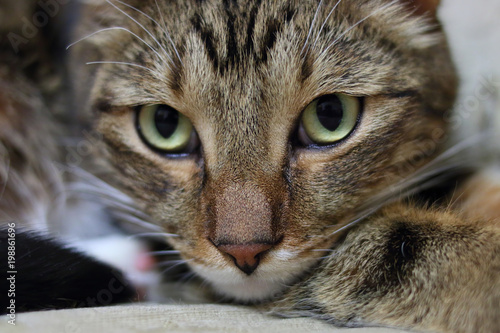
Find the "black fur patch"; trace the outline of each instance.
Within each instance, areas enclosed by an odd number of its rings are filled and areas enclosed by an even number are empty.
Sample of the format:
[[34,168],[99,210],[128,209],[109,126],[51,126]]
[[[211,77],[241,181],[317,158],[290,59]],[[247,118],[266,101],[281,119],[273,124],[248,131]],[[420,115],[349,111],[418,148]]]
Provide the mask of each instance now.
[[401,223],[397,223],[394,229],[389,235],[386,246],[386,254],[382,264],[383,266],[387,267],[387,271],[393,274],[387,277],[387,282],[393,284],[400,283],[401,281],[412,268],[419,253],[425,245],[424,236],[417,226],[402,222]]
[[282,28],[282,22],[276,19],[272,19],[268,21],[266,26],[267,30],[264,36],[260,51],[261,55],[257,62],[266,62],[268,57],[268,53],[272,50],[275,44],[277,37],[277,35],[281,32]]
[[289,23],[297,12],[288,6],[283,8],[283,14],[285,19],[284,23],[282,19],[271,19],[267,22],[266,27],[266,32],[263,38],[263,42],[260,46],[260,55],[257,59],[257,63],[266,63],[268,58],[269,53],[274,47],[277,40],[278,35],[283,31],[285,25]]
[[219,69],[219,61],[215,45],[216,43],[214,39],[214,35],[213,30],[205,25],[201,16],[198,14],[192,18],[191,22],[196,32],[198,32],[205,46],[205,50],[215,69]]
[[223,2],[225,2],[225,6],[227,18],[227,44],[226,48],[227,52],[227,58],[226,60],[219,69],[223,74],[227,69],[230,64],[235,64],[239,63],[241,59],[241,55],[236,40],[236,29],[234,23],[236,18],[230,9],[230,5],[227,0]]
[[303,56],[303,61],[302,61],[300,78],[302,83],[308,79],[312,74],[313,70],[313,60],[308,49],[307,51],[307,48]]
[[252,54],[254,51],[253,37],[256,19],[262,0],[257,0],[254,5],[250,13],[248,26],[247,27],[247,36],[246,41],[245,50],[248,54]]
[[405,222],[395,222],[392,230],[387,236],[386,242],[381,245],[380,256],[373,256],[373,260],[378,260],[372,271],[371,275],[361,282],[356,296],[361,298],[368,297],[375,297],[386,293],[390,290],[395,288],[404,286],[413,273],[414,267],[425,247],[428,239],[425,235],[429,235],[432,227],[428,225],[425,226],[426,230],[420,230],[421,226],[415,225]]
[[414,90],[406,90],[402,91],[392,90],[391,91],[387,91],[384,95],[390,98],[401,98],[414,97],[418,97],[418,91]]
[[96,100],[92,108],[94,111],[99,112],[106,113],[110,113],[113,109],[110,103],[110,99],[108,98],[101,98]]
[[[37,235],[18,231],[15,235],[14,241],[8,239],[8,231],[3,228],[0,232],[0,246],[2,257],[0,261],[0,267],[2,274],[0,285],[1,295],[1,313],[10,313],[9,307],[15,306],[15,312],[68,308],[101,306],[131,301],[135,298],[129,282],[124,278],[122,274],[111,267],[95,260],[74,250],[66,248],[51,239]],[[7,259],[9,246],[15,250],[15,257],[14,266],[10,266]]]

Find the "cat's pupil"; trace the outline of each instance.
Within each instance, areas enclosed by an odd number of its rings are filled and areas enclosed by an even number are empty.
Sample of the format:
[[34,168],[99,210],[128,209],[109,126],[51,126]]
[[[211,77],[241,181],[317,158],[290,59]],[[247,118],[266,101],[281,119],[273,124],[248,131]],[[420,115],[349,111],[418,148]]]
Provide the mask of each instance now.
[[317,116],[319,121],[327,130],[331,131],[335,131],[340,125],[342,121],[343,117],[343,106],[339,98],[335,95],[330,95],[322,97],[318,100],[317,107]]
[[178,126],[179,120],[179,113],[171,107],[164,105],[160,105],[156,111],[154,117],[155,124],[156,128],[161,136],[165,138],[169,138],[174,133]]

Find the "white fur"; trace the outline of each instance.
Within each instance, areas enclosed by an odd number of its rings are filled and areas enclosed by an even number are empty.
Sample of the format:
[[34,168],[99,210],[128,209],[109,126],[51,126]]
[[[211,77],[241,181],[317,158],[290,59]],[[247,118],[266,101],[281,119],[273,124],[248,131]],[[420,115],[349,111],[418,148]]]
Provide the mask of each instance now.
[[160,276],[155,272],[151,270],[145,271],[138,269],[137,264],[140,255],[146,255],[148,250],[139,242],[128,237],[120,235],[111,235],[108,236],[80,241],[72,243],[75,248],[87,254],[98,259],[103,262],[113,266],[124,272],[127,278],[136,286],[140,286],[148,287],[160,283]]

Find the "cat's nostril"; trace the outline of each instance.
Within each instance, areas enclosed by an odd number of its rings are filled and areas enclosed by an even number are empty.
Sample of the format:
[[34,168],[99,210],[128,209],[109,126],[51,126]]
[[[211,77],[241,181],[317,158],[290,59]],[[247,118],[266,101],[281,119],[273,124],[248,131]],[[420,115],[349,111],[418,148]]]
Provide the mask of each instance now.
[[246,244],[242,245],[236,244],[231,244],[221,245],[217,246],[219,250],[231,256],[234,260],[235,265],[246,274],[248,275],[252,274],[259,264],[262,253],[272,248],[272,244],[258,243],[252,244]]

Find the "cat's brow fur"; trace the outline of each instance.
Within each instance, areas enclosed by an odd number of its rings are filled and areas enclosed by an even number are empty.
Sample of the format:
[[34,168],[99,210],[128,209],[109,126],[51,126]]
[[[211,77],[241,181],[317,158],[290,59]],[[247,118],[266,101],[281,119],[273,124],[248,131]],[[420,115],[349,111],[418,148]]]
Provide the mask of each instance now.
[[[143,211],[150,215],[162,232],[176,236],[166,238],[196,272],[211,285],[216,293],[232,301],[263,303],[265,309],[285,315],[311,315],[339,325],[385,325],[446,332],[494,332],[500,325],[499,235],[497,205],[482,200],[481,181],[471,180],[464,189],[457,189],[454,198],[443,197],[443,206],[417,203],[402,197],[416,172],[439,156],[446,131],[446,117],[455,100],[457,80],[442,29],[435,17],[435,1],[373,0],[311,1],[218,1],[108,1],[86,0],[70,46],[69,81],[80,121],[92,127],[100,141],[92,161],[109,183],[128,194]],[[297,145],[297,129],[303,109],[316,98],[336,92],[360,97],[363,109],[359,124],[348,138],[331,147],[302,147]],[[140,138],[135,125],[137,108],[149,104],[168,104],[191,120],[202,144],[200,151],[179,158],[152,151]],[[226,244],[244,244],[257,242],[273,244],[253,274],[246,276],[218,246]],[[371,203],[376,196],[397,202],[360,221],[379,206]],[[483,207],[462,211],[471,202],[485,203]],[[490,193],[500,193],[500,185],[492,182]],[[352,229],[341,229],[349,223],[355,224]]]

